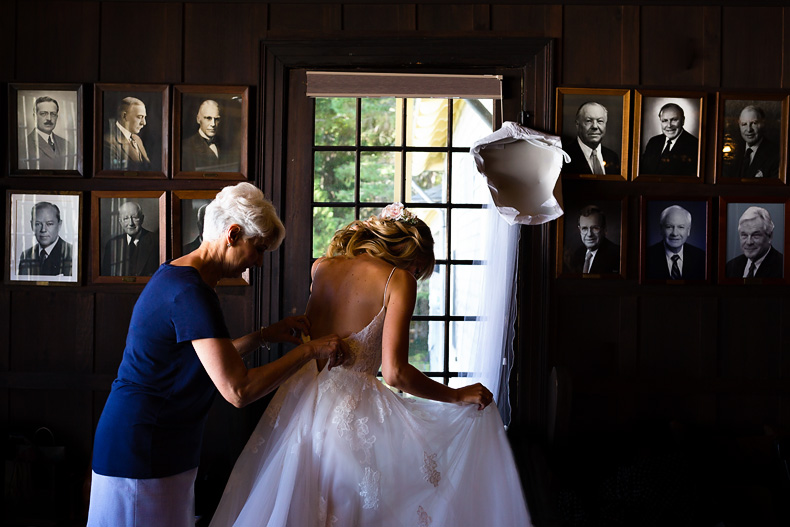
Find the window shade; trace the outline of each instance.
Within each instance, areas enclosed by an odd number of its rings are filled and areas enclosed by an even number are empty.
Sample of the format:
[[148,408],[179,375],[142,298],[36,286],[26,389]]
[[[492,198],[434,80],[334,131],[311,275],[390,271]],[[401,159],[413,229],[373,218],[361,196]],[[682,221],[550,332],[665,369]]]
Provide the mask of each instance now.
[[460,75],[426,74],[374,73],[348,72],[329,72],[307,71],[307,97],[421,97],[477,99],[502,99],[501,75]]

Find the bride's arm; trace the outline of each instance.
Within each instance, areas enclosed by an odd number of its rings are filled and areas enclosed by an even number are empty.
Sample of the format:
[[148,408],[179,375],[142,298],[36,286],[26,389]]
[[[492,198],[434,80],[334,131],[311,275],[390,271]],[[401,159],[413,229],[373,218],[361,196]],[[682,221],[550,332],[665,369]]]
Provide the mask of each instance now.
[[410,394],[424,398],[444,402],[477,404],[481,410],[492,401],[491,393],[480,384],[454,389],[429,378],[408,362],[409,334],[409,327],[416,300],[416,280],[406,271],[398,269],[393,275],[388,288],[389,295],[382,339],[382,375],[387,384]]

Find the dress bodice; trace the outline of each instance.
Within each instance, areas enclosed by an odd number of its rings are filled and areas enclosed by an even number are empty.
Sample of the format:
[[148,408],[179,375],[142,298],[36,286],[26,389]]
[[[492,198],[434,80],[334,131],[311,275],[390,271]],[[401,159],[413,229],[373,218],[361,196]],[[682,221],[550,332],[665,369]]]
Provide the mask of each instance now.
[[362,372],[375,376],[380,368],[382,360],[382,339],[383,325],[386,311],[383,305],[381,309],[368,325],[361,330],[350,335],[345,339],[349,346],[350,353],[343,365],[337,367],[348,370]]

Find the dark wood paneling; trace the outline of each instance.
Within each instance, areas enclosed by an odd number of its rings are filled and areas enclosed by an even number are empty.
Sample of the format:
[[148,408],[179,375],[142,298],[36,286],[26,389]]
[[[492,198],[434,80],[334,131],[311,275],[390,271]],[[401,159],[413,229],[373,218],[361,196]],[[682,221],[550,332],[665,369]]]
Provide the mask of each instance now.
[[[620,318],[612,315],[620,312],[620,297],[613,295],[601,294],[606,287],[605,283],[599,283],[587,288],[592,294],[584,296],[567,295],[558,300],[559,308],[557,316],[563,329],[558,332],[556,344],[558,352],[555,365],[561,365],[570,369],[573,376],[611,377],[617,375],[619,363]],[[597,284],[598,294],[593,292]]]
[[[269,19],[270,19],[269,30],[280,33],[284,30],[307,30],[321,32],[327,32],[340,31],[342,24],[342,9],[340,4],[270,4]],[[315,36],[316,32],[311,34]]]
[[508,32],[522,34],[527,37],[541,37],[562,38],[562,17],[563,9],[561,5],[509,5],[493,4],[491,8],[491,30],[497,32]]
[[92,295],[80,292],[61,293],[51,288],[43,288],[43,290],[21,290],[12,292],[11,297],[9,370],[17,372],[37,372],[86,373],[90,371],[93,349],[93,325],[85,322],[93,319],[93,310]]
[[237,338],[258,329],[254,323],[253,287],[237,287],[225,287],[219,288],[218,294],[225,321],[232,338]]
[[[102,82],[135,83],[179,83],[181,79],[182,51],[182,4],[167,2],[161,3],[135,2],[133,6],[123,2],[103,2],[101,16],[101,45],[100,78]],[[204,27],[204,33],[214,32],[217,28],[212,24],[212,28]]]
[[266,33],[268,13],[266,4],[243,4],[189,3],[185,6],[184,29],[184,82],[191,84],[229,84],[252,85],[257,83],[259,76],[259,42]]
[[136,287],[127,293],[121,293],[117,291],[95,293],[96,312],[95,329],[96,336],[95,340],[96,350],[93,367],[96,374],[115,375],[120,364],[124,349],[129,325],[134,305],[140,293],[140,289]]
[[[590,87],[620,84],[623,73],[623,15],[624,7],[615,5],[593,6],[567,5],[564,9],[563,56],[561,84],[589,86]],[[638,42],[627,43],[632,48],[638,48]]]
[[7,371],[9,367],[9,359],[10,333],[9,329],[10,317],[10,292],[6,289],[0,289],[0,371]]
[[79,83],[94,82],[98,79],[100,15],[100,2],[54,1],[17,2],[18,15],[16,57],[16,79],[22,82],[74,82]]
[[[740,296],[721,299],[720,335],[719,342],[719,375],[724,378],[750,379],[779,378],[782,373],[783,349],[787,349],[787,343],[782,340],[784,331],[783,320],[783,311],[785,307],[785,300],[777,297],[761,297],[757,291],[747,299]],[[745,309],[744,303],[755,308]]]
[[722,32],[723,45],[722,78],[722,88],[751,90],[760,89],[775,89],[781,85],[782,77],[783,54],[787,52],[787,46],[783,44],[783,9],[778,7],[748,7],[723,7]]
[[489,17],[487,12],[488,6],[453,4],[417,4],[417,30],[422,31],[458,31],[483,30],[489,29]]
[[699,6],[643,6],[642,10],[641,47],[641,84],[649,86],[694,86],[704,84],[706,35],[704,30],[706,8]]
[[343,8],[343,31],[414,31],[416,27],[416,6],[391,3],[378,5],[362,4],[346,4]]
[[709,330],[713,329],[701,323],[704,302],[687,294],[682,295],[650,296],[641,298],[639,326],[640,330],[640,343],[637,368],[638,374],[650,376],[700,375],[702,345],[710,338]]
[[14,79],[14,70],[15,64],[14,59],[16,55],[15,51],[16,35],[16,7],[15,3],[7,2],[3,2],[0,6],[0,48],[3,52],[0,56],[0,81],[8,81]]

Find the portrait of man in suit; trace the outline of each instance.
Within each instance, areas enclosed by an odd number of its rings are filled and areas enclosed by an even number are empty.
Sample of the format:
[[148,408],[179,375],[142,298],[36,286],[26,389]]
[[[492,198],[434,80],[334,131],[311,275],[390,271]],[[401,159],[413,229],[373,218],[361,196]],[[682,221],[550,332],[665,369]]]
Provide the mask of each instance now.
[[[218,101],[211,99],[201,101],[194,121],[197,125],[197,129],[182,141],[181,150],[181,170],[188,172],[203,172],[207,171],[236,172],[240,171],[240,162],[238,150],[225,139],[226,135],[222,121],[221,105]],[[184,127],[185,132],[194,128]]]
[[621,174],[620,155],[613,150],[604,146],[602,142],[607,133],[608,111],[604,105],[595,101],[586,101],[578,107],[575,117],[575,135],[567,135],[562,138],[562,148],[571,157],[571,162],[563,166],[562,171],[580,174]]
[[74,144],[56,131],[61,110],[58,100],[48,95],[43,95],[35,98],[32,114],[35,128],[24,136],[22,130],[18,139],[18,168],[29,170],[69,170],[75,168],[76,148]]
[[723,177],[744,179],[763,178],[779,178],[780,151],[778,142],[768,137],[766,133],[768,124],[765,110],[760,106],[749,104],[742,109],[738,115],[737,122],[740,140],[731,145],[732,153],[723,157],[722,172]]
[[661,133],[653,136],[648,141],[639,159],[639,175],[692,176],[696,176],[698,167],[699,141],[697,137],[684,128],[686,117],[684,109],[678,104],[674,102],[668,102],[661,107],[658,113]]
[[602,209],[596,205],[587,205],[580,210],[577,221],[576,226],[582,245],[574,250],[565,252],[565,270],[571,273],[580,274],[615,274],[620,272],[620,245],[610,240],[607,236],[607,228],[606,215]]
[[725,273],[726,278],[783,278],[783,254],[773,247],[773,237],[775,226],[770,214],[766,208],[758,206],[749,206],[739,218],[737,228],[740,247],[742,253],[726,262]]
[[705,280],[705,250],[687,242],[692,231],[692,214],[685,208],[677,204],[673,204],[663,209],[660,214],[658,224],[661,240],[649,246],[646,250],[645,274],[647,279],[654,280]]
[[35,235],[36,243],[31,247],[23,251],[20,256],[18,274],[20,276],[72,276],[73,270],[73,246],[61,238],[60,233],[63,224],[59,207],[55,204],[47,201],[39,201],[32,206],[31,211],[30,225]]
[[183,245],[182,255],[185,255],[193,251],[199,247],[202,242],[203,227],[206,207],[207,207],[208,203],[203,203],[198,209],[196,213],[196,219],[197,235],[189,242]]
[[103,154],[103,166],[104,170],[129,171],[146,171],[151,170],[152,164],[143,141],[139,134],[146,125],[147,113],[145,103],[136,97],[123,97],[118,105],[115,115],[115,120],[111,122],[105,132]]
[[101,276],[151,276],[156,270],[160,264],[158,238],[156,234],[144,228],[143,223],[145,218],[142,207],[136,201],[126,201],[119,206],[118,217],[121,233],[111,238],[105,243],[101,257]]

